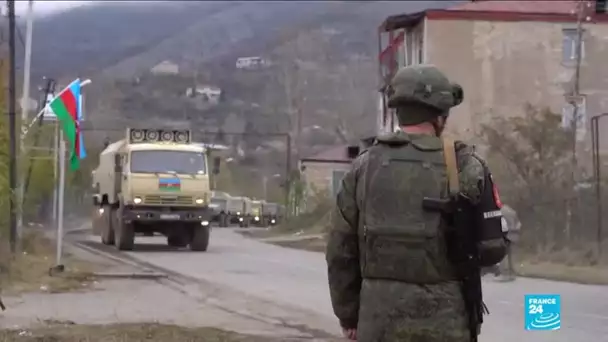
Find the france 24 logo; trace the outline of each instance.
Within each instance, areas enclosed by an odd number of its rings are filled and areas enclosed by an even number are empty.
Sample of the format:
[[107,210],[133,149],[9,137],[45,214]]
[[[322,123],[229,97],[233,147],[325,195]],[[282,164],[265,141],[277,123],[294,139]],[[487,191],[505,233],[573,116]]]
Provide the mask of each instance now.
[[525,330],[559,330],[561,327],[561,306],[560,295],[550,294],[525,295],[524,302]]

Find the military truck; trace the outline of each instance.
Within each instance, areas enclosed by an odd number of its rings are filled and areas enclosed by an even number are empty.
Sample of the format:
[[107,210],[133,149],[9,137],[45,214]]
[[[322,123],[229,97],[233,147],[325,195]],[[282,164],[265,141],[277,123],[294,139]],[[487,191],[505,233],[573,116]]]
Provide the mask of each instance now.
[[229,196],[226,201],[226,209],[227,217],[226,219],[228,224],[237,224],[241,225],[244,221],[245,212],[247,211],[247,207],[246,202],[244,197],[236,196]]
[[279,221],[279,216],[280,212],[279,211],[280,209],[278,203],[264,202],[263,205],[262,209],[263,207],[262,213],[263,211],[262,219],[265,225],[276,225]]
[[[126,128],[126,138],[108,145],[99,157],[99,165],[95,171],[94,187],[99,191],[92,199],[102,215],[99,233],[103,244],[110,245],[114,244],[119,250],[133,250],[135,233],[159,233],[165,235],[170,246],[179,247],[189,246],[192,251],[206,251],[209,243],[212,210],[208,207],[210,196],[208,158],[206,148],[192,143],[190,130],[136,129]],[[211,172],[215,174],[219,173],[219,158],[215,158]]]
[[265,226],[263,220],[262,221],[263,215],[262,217],[263,211],[263,201],[259,200],[253,200],[251,203],[251,223],[256,226],[261,227],[261,226]]
[[217,222],[219,227],[227,227],[229,222],[228,210],[227,207],[230,196],[228,193],[216,191],[213,191],[211,197],[209,206],[213,212],[212,222]]

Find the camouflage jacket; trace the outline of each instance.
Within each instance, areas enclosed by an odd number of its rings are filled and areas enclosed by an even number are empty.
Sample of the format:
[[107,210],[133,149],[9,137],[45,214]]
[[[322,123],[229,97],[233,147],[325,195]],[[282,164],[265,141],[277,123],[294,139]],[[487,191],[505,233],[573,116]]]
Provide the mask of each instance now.
[[[361,255],[362,243],[361,223],[366,214],[362,206],[365,196],[365,190],[361,183],[368,171],[380,167],[370,156],[372,150],[381,147],[376,144],[360,154],[354,161],[350,170],[343,179],[337,197],[333,225],[329,234],[326,255],[330,293],[333,307],[342,328],[358,328],[358,342],[420,341],[431,342],[470,342],[470,335],[467,325],[467,315],[462,297],[459,282],[449,281],[434,283],[406,282],[367,278],[362,275]],[[462,192],[474,203],[478,202],[484,186],[484,161],[474,153],[474,148],[457,142],[457,154],[460,184]],[[404,138],[405,133],[396,133],[385,139],[399,140]],[[435,137],[423,137],[432,144],[441,145],[441,140]]]

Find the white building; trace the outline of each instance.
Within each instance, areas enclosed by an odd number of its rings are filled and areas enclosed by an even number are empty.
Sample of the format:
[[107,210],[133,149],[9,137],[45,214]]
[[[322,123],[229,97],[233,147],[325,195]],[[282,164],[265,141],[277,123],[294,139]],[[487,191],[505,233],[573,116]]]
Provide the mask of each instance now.
[[257,56],[253,57],[242,57],[237,59],[236,64],[236,68],[239,69],[254,69],[263,67],[268,65],[268,61],[267,61],[261,57]]
[[179,73],[179,66],[171,61],[166,60],[162,62],[151,68],[150,71],[152,74],[156,74],[175,75]]
[[214,86],[206,85],[201,86],[197,86],[194,88],[188,88],[186,95],[190,97],[201,97],[205,100],[203,101],[214,104],[218,104],[220,102],[222,93],[222,89],[218,87]]

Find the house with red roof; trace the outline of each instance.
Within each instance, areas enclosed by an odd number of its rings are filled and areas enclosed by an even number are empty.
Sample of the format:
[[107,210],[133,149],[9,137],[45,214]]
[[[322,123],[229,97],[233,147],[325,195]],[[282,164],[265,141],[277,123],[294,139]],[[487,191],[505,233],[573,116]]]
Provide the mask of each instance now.
[[[379,51],[381,90],[399,67],[416,63],[434,64],[444,71],[451,80],[463,85],[465,96],[464,103],[453,109],[449,130],[452,135],[475,142],[480,125],[494,116],[522,115],[525,103],[540,106],[546,106],[563,115],[564,122],[571,120],[572,107],[566,98],[573,90],[576,66],[577,20],[582,17],[582,59],[580,73],[580,98],[575,99],[579,104],[579,139],[590,142],[589,118],[608,111],[608,16],[603,10],[605,1],[469,1],[447,9],[432,9],[416,13],[395,15],[386,19],[379,28]],[[382,95],[378,120],[379,130],[393,130],[395,124],[394,115],[384,106],[385,100]],[[608,119],[599,128],[608,130]],[[602,147],[608,147],[608,139],[603,139]]]

